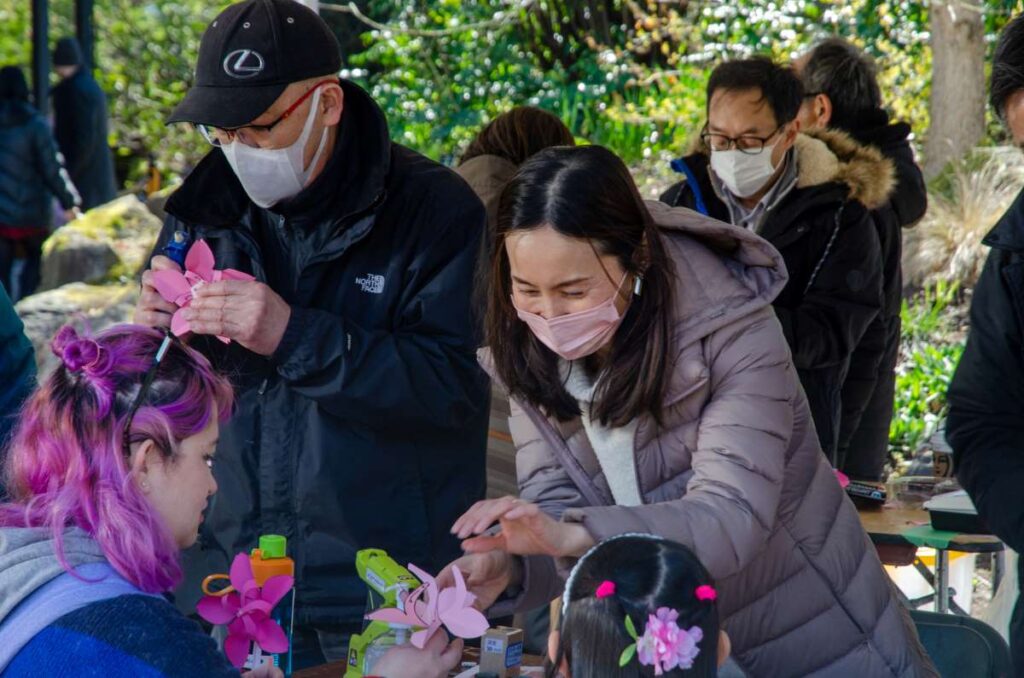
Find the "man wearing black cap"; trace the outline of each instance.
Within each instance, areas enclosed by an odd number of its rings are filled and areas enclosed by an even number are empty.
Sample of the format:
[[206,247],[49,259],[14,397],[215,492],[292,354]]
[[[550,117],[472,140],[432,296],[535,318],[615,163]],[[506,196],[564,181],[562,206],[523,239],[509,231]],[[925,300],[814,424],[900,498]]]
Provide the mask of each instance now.
[[[350,632],[360,629],[367,593],[354,568],[355,551],[371,547],[386,549],[399,563],[411,562],[437,572],[460,551],[448,528],[483,493],[489,386],[474,357],[479,338],[471,311],[473,273],[486,220],[482,204],[453,172],[391,141],[383,112],[362,89],[336,76],[342,65],[338,43],[318,15],[293,0],[249,0],[226,8],[208,27],[200,47],[195,83],[169,120],[192,122],[214,147],[166,204],[167,218],[157,252],[182,230],[191,243],[202,237],[214,251],[217,269],[234,268],[253,274],[255,281],[220,281],[201,286],[184,315],[194,336],[191,341],[234,379],[237,408],[221,433],[215,475],[219,485],[200,536],[200,548],[185,555],[186,578],[178,599],[184,610],[193,610],[203,576],[225,571],[235,553],[254,547],[261,533],[288,536],[288,555],[296,560],[298,646],[316,644],[320,661],[336,659]],[[177,306],[161,299],[146,271],[135,321],[167,327]],[[177,268],[168,257],[154,256],[152,269]]]
[[106,96],[87,69],[83,67],[84,60],[80,46],[74,37],[65,37],[58,41],[53,54],[54,69],[63,80],[52,91],[55,135],[69,174],[82,199],[81,209],[86,210],[114,199],[116,193],[112,154],[108,145],[108,117]]

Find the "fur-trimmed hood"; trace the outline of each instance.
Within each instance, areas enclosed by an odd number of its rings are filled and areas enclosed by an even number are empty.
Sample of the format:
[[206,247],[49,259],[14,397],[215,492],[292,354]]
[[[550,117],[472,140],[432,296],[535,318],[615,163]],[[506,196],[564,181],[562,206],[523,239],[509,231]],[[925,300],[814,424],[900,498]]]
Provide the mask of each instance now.
[[[799,167],[798,188],[806,188],[836,181],[849,187],[849,197],[859,201],[870,209],[877,209],[888,202],[896,186],[896,173],[894,163],[874,147],[861,144],[843,131],[821,129],[809,131],[799,134],[794,145],[797,154]],[[698,137],[691,144],[690,151],[710,158],[710,151]]]
[[831,182],[843,183],[850,188],[849,197],[860,202],[870,209],[877,209],[887,203],[895,187],[895,168],[892,162],[874,147],[861,145],[845,133],[832,130],[814,130],[798,135],[795,145],[799,169],[798,188],[804,188]]

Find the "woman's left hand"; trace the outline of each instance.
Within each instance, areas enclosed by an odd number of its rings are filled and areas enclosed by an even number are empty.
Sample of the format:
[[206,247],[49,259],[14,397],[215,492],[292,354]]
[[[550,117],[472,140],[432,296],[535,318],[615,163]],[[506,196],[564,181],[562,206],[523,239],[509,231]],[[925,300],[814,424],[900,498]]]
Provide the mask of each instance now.
[[[595,543],[589,533],[582,525],[557,521],[545,513],[535,504],[511,496],[478,502],[456,521],[451,531],[461,539],[463,550],[468,553],[480,553],[499,549],[515,555],[548,555],[554,557],[573,557],[581,555]],[[493,535],[483,535],[497,521],[501,531]]]

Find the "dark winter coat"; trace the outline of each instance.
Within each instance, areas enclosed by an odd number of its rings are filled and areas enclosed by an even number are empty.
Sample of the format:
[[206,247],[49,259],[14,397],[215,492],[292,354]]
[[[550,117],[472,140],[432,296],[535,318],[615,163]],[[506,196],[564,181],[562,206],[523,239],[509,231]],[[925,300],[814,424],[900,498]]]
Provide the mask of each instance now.
[[850,367],[842,392],[842,415],[839,440],[840,469],[857,479],[880,480],[884,474],[895,393],[895,370],[900,344],[900,312],[902,300],[902,229],[914,226],[927,210],[927,189],[908,139],[912,129],[905,123],[890,124],[886,112],[879,110],[861,120],[859,126],[849,132],[858,142],[876,148],[894,164],[896,183],[888,201],[871,212],[881,244],[883,271],[883,309],[868,329],[851,358]]
[[64,156],[69,173],[82,198],[82,209],[87,210],[110,201],[116,196],[116,189],[112,154],[108,144],[108,114],[105,94],[90,74],[83,68],[74,75],[64,80],[52,90],[52,102],[54,114],[54,130],[59,147]]
[[[24,333],[24,327],[4,288],[0,285],[0,467],[4,456],[2,452],[17,420],[17,414],[22,403],[35,385],[36,368],[33,347]],[[5,494],[2,483],[0,483],[0,498]]]
[[[841,133],[819,132],[813,136],[799,135],[794,150],[799,172],[797,186],[766,214],[758,233],[782,253],[789,276],[788,284],[773,302],[808,399],[822,448],[834,465],[836,458],[842,387],[851,354],[882,307],[882,273],[880,244],[867,208],[882,205],[891,191],[893,166],[876,151],[859,145]],[[708,155],[701,151],[682,160],[695,181],[707,214],[723,221],[730,221],[728,209],[711,184]],[[666,190],[660,199],[667,204],[698,208],[697,192],[687,179]]]
[[18,227],[47,228],[52,225],[52,202],[54,195],[66,210],[81,203],[62,164],[52,133],[44,118],[27,103],[9,100],[0,102],[0,225]]
[[[972,499],[984,524],[1014,551],[1024,552],[1024,371],[1024,195],[1023,191],[983,242],[992,248],[975,289],[970,312],[970,332],[965,350],[948,392],[949,413],[946,428],[946,438],[953,450],[957,477]],[[1024,667],[1024,607],[1019,600],[1011,625],[1011,647],[1016,668]]]
[[186,578],[178,599],[184,610],[193,610],[201,579],[212,572],[225,572],[234,554],[254,547],[260,534],[284,534],[297,567],[297,618],[300,624],[327,625],[360,622],[368,590],[355,574],[355,551],[372,547],[386,549],[396,560],[436,572],[460,553],[458,541],[448,532],[455,519],[484,495],[489,383],[474,357],[479,338],[470,311],[473,274],[485,225],[484,208],[468,186],[449,169],[390,141],[383,113],[365,92],[344,80],[345,107],[336,147],[322,174],[298,196],[269,210],[252,205],[219,149],[206,156],[165,206],[169,216],[159,241],[162,246],[178,228],[208,241],[220,268],[235,268],[256,275],[291,305],[291,318],[279,347],[269,360],[206,336],[193,340],[236,385],[237,412],[221,430],[215,473],[219,486],[200,535],[201,547],[186,554]]

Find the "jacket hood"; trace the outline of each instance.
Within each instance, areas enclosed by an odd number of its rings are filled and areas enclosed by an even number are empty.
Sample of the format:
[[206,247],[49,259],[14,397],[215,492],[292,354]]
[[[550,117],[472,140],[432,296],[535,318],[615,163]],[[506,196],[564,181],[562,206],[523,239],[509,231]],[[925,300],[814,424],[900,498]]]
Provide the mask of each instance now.
[[[667,254],[673,263],[676,286],[674,315],[676,319],[674,336],[678,346],[685,346],[771,304],[786,285],[788,276],[782,256],[772,245],[752,232],[702,215],[688,208],[668,206],[658,201],[647,201],[646,206],[663,235]],[[479,354],[483,368],[495,377],[489,349],[483,348]]]
[[[896,173],[893,161],[887,158],[879,149],[859,143],[846,133],[836,130],[813,130],[798,135],[794,147],[799,167],[797,188],[804,189],[834,183],[844,186],[848,192],[848,197],[859,201],[870,209],[877,209],[885,204],[893,193],[896,183]],[[699,138],[691,142],[691,155],[703,156],[706,163],[710,158],[710,151]]]
[[455,168],[456,172],[479,194],[478,186],[482,187],[505,186],[517,170],[517,165],[502,157],[494,155],[480,155],[466,161]]
[[517,166],[507,159],[494,155],[481,155],[472,158],[456,167],[455,171],[466,181],[483,203],[487,212],[488,222],[492,231],[496,228],[497,220],[497,212],[501,194],[517,170]]
[[19,101],[0,101],[0,127],[15,127],[23,125],[33,117],[35,112],[29,104]]
[[[52,531],[48,528],[2,528],[0,532],[0,625],[19,603],[38,589],[65,571],[56,554]],[[98,544],[85,532],[77,528],[70,528],[63,534],[63,547],[65,560],[72,568],[88,563],[105,562],[106,558]]]
[[983,245],[996,249],[1019,253],[1024,251],[1024,190],[1022,190],[1011,205],[985,237],[982,242]]
[[860,125],[848,131],[858,143],[876,148],[895,165],[895,186],[890,199],[893,208],[901,226],[908,227],[915,225],[925,214],[928,202],[927,188],[913,148],[909,140],[912,130],[909,124],[901,122],[892,123],[886,111],[879,110],[865,116]]
[[895,188],[895,169],[893,163],[876,148],[860,144],[847,134],[836,130],[815,130],[798,135],[795,145],[799,167],[798,188],[805,188],[833,182],[845,185],[849,191],[849,198],[860,202],[870,209],[877,209],[887,203]]
[[709,335],[721,328],[772,303],[785,286],[788,276],[783,258],[771,244],[751,231],[707,217],[687,208],[673,208],[656,201],[647,201],[647,208],[664,236],[668,253],[673,262],[676,281],[675,309],[677,342],[684,345]]

